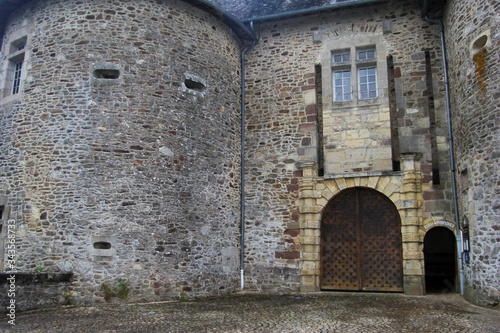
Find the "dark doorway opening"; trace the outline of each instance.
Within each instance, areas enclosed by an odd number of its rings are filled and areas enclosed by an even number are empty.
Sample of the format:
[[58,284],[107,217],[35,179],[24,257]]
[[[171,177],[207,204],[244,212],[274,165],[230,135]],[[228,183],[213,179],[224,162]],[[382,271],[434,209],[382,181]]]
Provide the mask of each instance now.
[[435,227],[428,231],[424,239],[425,280],[426,288],[426,293],[447,292],[456,292],[456,242],[454,233],[446,227]]

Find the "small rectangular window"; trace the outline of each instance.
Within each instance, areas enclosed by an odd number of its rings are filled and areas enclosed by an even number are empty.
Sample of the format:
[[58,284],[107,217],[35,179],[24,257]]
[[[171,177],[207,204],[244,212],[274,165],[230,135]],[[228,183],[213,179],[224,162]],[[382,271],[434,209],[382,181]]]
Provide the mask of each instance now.
[[[13,96],[13,98],[17,98],[22,95],[24,87],[24,80],[26,76],[26,64],[28,60],[26,51],[29,47],[28,38],[25,36],[15,40],[9,44],[7,51],[7,66],[2,78],[3,82],[2,98]],[[9,99],[5,99],[6,102]]]
[[16,94],[19,93],[21,82],[21,77],[22,71],[23,61],[22,61],[15,63],[14,74],[12,89],[12,94]]
[[374,67],[370,67],[366,68],[359,68],[359,99],[365,99],[376,98],[378,94],[377,93],[377,89],[376,68]]
[[332,54],[332,62],[334,63],[338,63],[349,62],[350,60],[350,52],[348,51],[344,51],[340,52]]
[[334,76],[334,102],[348,101],[352,100],[351,70],[338,70],[340,71],[335,71]]
[[371,50],[362,50],[357,52],[358,60],[364,60],[375,59],[375,50],[373,49],[369,49]]

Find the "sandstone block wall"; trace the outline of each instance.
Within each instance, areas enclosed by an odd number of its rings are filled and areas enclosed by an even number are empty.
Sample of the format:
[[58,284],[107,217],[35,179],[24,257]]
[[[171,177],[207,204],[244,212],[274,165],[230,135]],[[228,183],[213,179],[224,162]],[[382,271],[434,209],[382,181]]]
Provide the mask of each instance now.
[[11,219],[16,221],[17,271],[33,271],[39,262],[44,272],[74,271],[73,281],[68,287],[77,302],[103,301],[100,284],[105,280],[115,286],[119,278],[127,280],[132,300],[220,294],[231,291],[239,285],[239,242],[240,64],[238,41],[225,25],[209,14],[179,1],[34,1],[15,12],[7,25],[2,52],[2,63],[7,62],[9,45],[21,35],[27,36],[26,80],[23,93],[0,101],[0,194],[6,197]]
[[494,305],[500,301],[500,286],[498,282],[500,259],[499,233],[500,229],[499,170],[500,158],[500,120],[499,103],[500,95],[499,54],[500,42],[499,17],[500,4],[495,1],[466,1],[449,1],[446,10],[445,28],[450,69],[450,87],[452,95],[451,107],[453,119],[459,193],[461,224],[466,218],[470,225],[470,264],[465,264],[465,297],[475,303]]

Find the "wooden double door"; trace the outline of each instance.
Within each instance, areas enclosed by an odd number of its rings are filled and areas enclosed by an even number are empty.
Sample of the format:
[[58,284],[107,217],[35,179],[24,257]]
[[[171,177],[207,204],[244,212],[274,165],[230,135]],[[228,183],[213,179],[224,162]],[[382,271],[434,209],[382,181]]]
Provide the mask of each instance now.
[[401,223],[398,211],[392,202],[384,195],[374,190],[366,188],[352,188],[340,193],[328,204],[323,213],[321,229],[321,288],[327,290],[372,291],[391,291],[398,292],[403,291],[402,245],[401,228]]

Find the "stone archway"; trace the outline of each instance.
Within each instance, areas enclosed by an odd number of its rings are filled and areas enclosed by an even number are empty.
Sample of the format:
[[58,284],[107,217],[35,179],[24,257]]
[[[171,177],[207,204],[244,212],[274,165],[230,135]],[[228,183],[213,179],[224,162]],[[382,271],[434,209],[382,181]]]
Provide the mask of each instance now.
[[302,163],[303,176],[299,183],[299,198],[297,202],[300,214],[299,219],[301,252],[300,257],[301,272],[300,289],[304,292],[318,291],[322,289],[321,272],[321,233],[322,215],[324,210],[332,199],[342,191],[358,187],[369,188],[382,194],[392,203],[400,217],[402,253],[403,285],[404,293],[410,295],[423,295],[425,292],[423,246],[423,233],[421,228],[423,224],[422,209],[421,174],[418,160],[420,154],[402,154],[402,171],[383,174],[361,174],[328,179],[318,177],[315,163],[307,162]]

